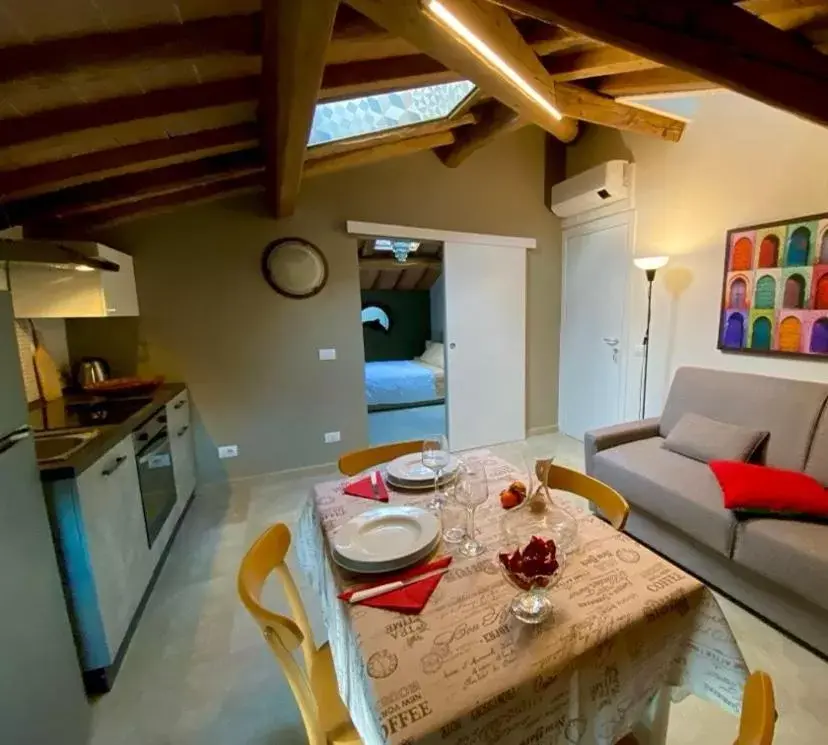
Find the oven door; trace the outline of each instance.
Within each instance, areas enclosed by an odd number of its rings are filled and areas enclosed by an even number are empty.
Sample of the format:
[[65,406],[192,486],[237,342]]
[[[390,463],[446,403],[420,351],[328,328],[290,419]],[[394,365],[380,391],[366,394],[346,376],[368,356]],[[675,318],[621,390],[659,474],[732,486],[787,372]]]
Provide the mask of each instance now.
[[168,429],[164,426],[137,454],[138,469],[148,542],[151,548],[176,503],[176,490]]

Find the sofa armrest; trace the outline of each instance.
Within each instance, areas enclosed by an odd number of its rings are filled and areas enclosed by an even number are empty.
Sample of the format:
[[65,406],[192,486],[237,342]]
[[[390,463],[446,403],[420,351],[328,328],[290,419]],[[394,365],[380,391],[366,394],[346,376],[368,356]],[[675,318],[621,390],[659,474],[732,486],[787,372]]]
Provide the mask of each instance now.
[[586,472],[591,475],[593,459],[598,452],[635,441],[657,436],[659,432],[659,417],[642,420],[615,425],[587,432],[584,439]]

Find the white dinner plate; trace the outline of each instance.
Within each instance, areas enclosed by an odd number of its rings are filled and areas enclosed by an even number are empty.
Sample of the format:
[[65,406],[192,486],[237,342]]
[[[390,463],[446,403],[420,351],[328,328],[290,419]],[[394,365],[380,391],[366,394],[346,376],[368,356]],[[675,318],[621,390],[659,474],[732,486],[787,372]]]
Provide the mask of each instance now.
[[[408,491],[425,491],[432,490],[434,486],[433,481],[433,477],[427,481],[399,481],[393,477],[390,473],[386,472],[385,477],[386,483],[391,487]],[[443,476],[438,482],[438,488],[444,488],[451,484],[455,476],[454,474],[449,474]]]
[[[419,452],[405,456],[401,456],[387,464],[387,472],[390,477],[399,484],[408,484],[433,483],[435,473],[422,464],[422,456]],[[444,477],[452,475],[457,469],[459,462],[455,456],[450,456],[449,464],[443,469]]]
[[436,549],[440,542],[439,535],[430,544],[421,551],[403,559],[387,562],[369,563],[349,561],[333,550],[332,557],[335,563],[348,571],[361,574],[378,574],[396,572],[418,563],[426,558]]
[[385,506],[370,509],[346,522],[333,536],[332,545],[334,552],[351,564],[362,566],[379,565],[383,566],[419,555],[432,544],[441,531],[438,518],[430,512],[414,506]]

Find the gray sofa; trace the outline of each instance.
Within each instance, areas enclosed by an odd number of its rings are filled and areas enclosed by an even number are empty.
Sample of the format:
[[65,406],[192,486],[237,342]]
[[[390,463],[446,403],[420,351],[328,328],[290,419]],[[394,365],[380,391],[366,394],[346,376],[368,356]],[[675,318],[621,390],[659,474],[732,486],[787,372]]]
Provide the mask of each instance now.
[[828,384],[686,367],[677,370],[661,419],[653,419],[591,431],[585,437],[586,472],[612,486],[628,499],[632,511],[625,531],[822,654],[828,656],[828,524],[764,518],[740,520],[724,508],[720,486],[707,465],[662,448],[663,440],[684,414],[690,412],[725,422],[770,432],[770,437],[755,460],[779,468],[805,471],[828,487]]

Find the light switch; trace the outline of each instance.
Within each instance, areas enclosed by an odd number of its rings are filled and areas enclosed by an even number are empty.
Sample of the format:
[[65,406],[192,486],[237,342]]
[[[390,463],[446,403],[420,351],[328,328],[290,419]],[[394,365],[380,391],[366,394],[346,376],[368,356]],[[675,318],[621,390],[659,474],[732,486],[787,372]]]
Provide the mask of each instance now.
[[319,360],[324,361],[336,360],[336,348],[328,348],[326,349],[319,349]]

